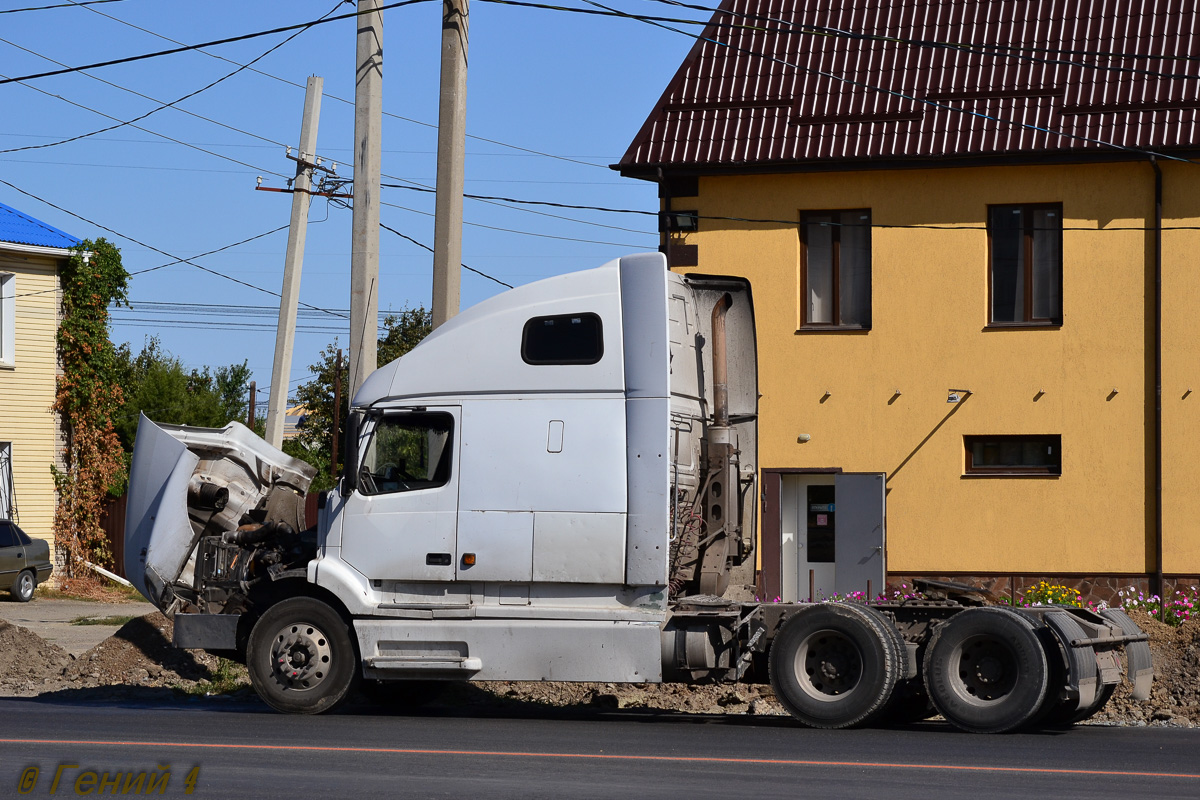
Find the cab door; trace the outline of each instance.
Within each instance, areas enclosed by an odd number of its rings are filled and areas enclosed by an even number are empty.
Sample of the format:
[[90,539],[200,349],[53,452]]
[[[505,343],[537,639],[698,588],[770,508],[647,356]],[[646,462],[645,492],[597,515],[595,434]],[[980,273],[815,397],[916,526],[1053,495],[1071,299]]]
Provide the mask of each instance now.
[[395,411],[370,416],[366,421],[355,490],[345,501],[341,558],[371,580],[425,582],[454,581],[457,556],[457,519],[459,476],[459,451],[460,407],[448,406]]

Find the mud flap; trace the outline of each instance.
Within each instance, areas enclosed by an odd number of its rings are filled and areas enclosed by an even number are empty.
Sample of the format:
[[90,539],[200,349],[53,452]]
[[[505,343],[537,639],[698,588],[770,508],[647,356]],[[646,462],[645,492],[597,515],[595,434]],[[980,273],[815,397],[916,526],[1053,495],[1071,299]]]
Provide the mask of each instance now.
[[[1133,685],[1132,698],[1138,701],[1147,701],[1150,697],[1153,675],[1153,670],[1151,652],[1147,641],[1138,641],[1124,643],[1128,667],[1128,676]],[[1127,635],[1134,636],[1144,636],[1144,632],[1122,611],[1117,609],[1106,609],[1099,612],[1101,616],[1113,623]]]
[[1088,639],[1084,631],[1076,622],[1072,615],[1063,611],[1050,611],[1043,616],[1044,620],[1057,637],[1066,655],[1068,673],[1067,688],[1078,695],[1077,710],[1087,708],[1093,704],[1098,689],[1097,682],[1097,658],[1094,649],[1088,643],[1073,647],[1072,643]]

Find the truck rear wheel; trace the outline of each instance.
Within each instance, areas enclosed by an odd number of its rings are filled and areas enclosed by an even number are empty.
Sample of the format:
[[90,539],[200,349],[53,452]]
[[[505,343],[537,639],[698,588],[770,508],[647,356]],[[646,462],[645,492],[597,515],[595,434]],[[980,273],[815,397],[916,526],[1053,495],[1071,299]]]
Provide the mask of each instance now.
[[772,645],[769,657],[770,680],[778,699],[796,719],[809,726],[820,728],[845,728],[870,722],[885,708],[897,681],[901,667],[891,638],[885,627],[888,623],[868,608],[850,605],[824,604],[800,611],[785,622]]
[[930,699],[941,714],[954,725],[969,732],[998,733],[1014,730],[1034,721],[1047,695],[1050,670],[1045,651],[1032,623],[1017,612],[1001,608],[970,608],[957,614],[938,627],[927,650],[924,666],[925,681]]
[[287,713],[317,714],[331,711],[347,699],[358,677],[358,661],[347,623],[327,603],[308,597],[296,597],[282,601],[268,609],[256,623],[250,634],[246,661],[251,682],[259,696],[274,709]]

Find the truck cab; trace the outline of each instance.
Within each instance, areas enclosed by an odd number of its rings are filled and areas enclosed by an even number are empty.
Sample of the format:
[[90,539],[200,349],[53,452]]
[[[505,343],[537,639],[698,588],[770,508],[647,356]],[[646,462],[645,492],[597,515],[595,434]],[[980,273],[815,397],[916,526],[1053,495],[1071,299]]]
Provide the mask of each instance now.
[[[753,311],[748,283],[737,278],[680,276],[669,272],[661,254],[643,254],[520,287],[476,305],[439,327],[411,352],[371,374],[355,396],[346,428],[346,468],[338,488],[322,497],[317,521],[301,518],[312,468],[274,449],[235,422],[220,431],[159,425],[142,418],[134,457],[127,534],[127,575],[150,600],[174,615],[178,645],[244,652],[254,676],[254,656],[294,666],[334,658],[316,639],[254,635],[269,612],[288,602],[313,618],[312,603],[320,603],[343,621],[350,642],[341,657],[366,679],[662,681],[664,637],[673,597],[726,593],[752,583],[757,412],[757,387]],[[255,683],[323,705],[323,686],[342,698],[327,669],[303,688],[273,665]],[[714,337],[719,338],[721,374],[714,383]],[[316,626],[327,642],[336,640],[328,620]]]

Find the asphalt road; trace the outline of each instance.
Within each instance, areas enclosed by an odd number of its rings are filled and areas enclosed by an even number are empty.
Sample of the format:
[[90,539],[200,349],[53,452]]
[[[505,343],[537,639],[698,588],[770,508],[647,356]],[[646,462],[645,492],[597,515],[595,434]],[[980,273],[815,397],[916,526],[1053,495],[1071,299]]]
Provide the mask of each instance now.
[[39,772],[28,796],[48,796],[59,765],[79,765],[63,768],[56,794],[76,795],[74,781],[85,773],[172,773],[164,796],[184,796],[186,776],[194,770],[194,797],[585,798],[845,798],[1089,798],[1200,798],[1200,730],[1083,727],[1064,733],[982,737],[964,734],[931,722],[901,730],[816,731],[796,727],[786,720],[620,712],[586,714],[520,709],[501,716],[442,710],[410,715],[367,709],[321,717],[288,717],[269,712],[254,700],[212,699],[147,707],[88,705],[58,701],[0,699],[0,797],[17,796],[22,776]]

